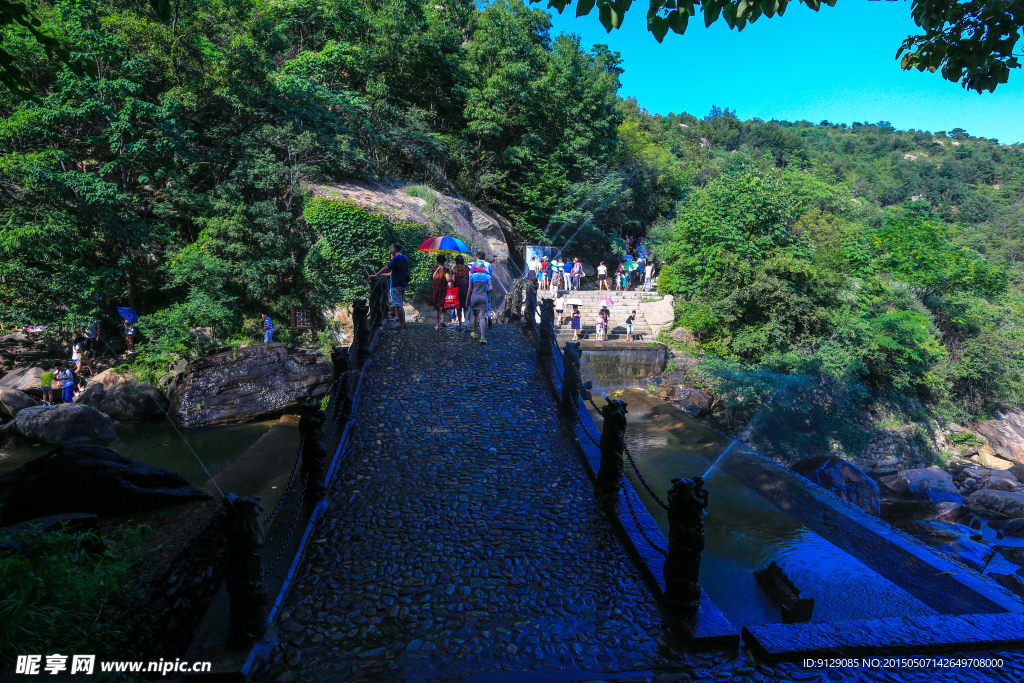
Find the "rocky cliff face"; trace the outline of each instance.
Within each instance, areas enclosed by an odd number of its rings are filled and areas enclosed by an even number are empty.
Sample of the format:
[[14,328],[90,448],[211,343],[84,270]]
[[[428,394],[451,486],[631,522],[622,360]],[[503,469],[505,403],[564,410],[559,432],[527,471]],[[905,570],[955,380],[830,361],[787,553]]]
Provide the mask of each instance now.
[[290,352],[284,343],[273,343],[208,356],[189,365],[176,385],[171,397],[171,414],[187,427],[244,422],[296,406],[309,396],[319,397],[326,393],[331,381],[331,364],[313,352],[298,350]]
[[517,268],[510,262],[510,254],[503,228],[509,227],[507,221],[457,197],[438,193],[436,203],[429,216],[425,208],[426,200],[408,195],[405,187],[392,187],[366,181],[348,180],[328,185],[319,185],[311,187],[315,196],[342,198],[367,208],[389,215],[393,220],[419,223],[424,225],[437,223],[440,219],[453,226],[456,232],[452,236],[461,238],[475,251],[483,250],[493,267],[495,293],[494,310],[500,310]]

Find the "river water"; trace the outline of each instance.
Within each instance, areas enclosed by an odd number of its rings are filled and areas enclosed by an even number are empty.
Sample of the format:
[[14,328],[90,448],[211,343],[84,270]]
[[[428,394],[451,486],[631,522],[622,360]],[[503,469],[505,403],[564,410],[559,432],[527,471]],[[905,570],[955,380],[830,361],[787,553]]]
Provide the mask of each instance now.
[[[631,388],[613,392],[610,397],[626,401],[628,405],[627,437],[629,449],[648,482],[665,499],[672,478],[705,475],[710,496],[705,528],[706,544],[701,570],[701,583],[708,595],[735,626],[782,622],[779,608],[758,586],[752,574],[774,560],[785,570],[804,596],[816,599],[813,622],[936,614],[933,609],[789,516],[766,499],[716,467],[707,472],[712,463],[729,445],[729,440],[672,406],[662,403],[642,389]],[[667,538],[667,514],[639,484],[628,463],[625,472]],[[602,418],[591,409],[598,426]]]
[[[243,424],[180,430],[180,436],[166,419],[138,422],[121,422],[116,425],[117,437],[104,445],[125,456],[181,474],[193,485],[202,486],[208,479],[222,471],[274,425],[279,421],[275,418]],[[31,460],[52,450],[55,446],[34,441],[20,436],[0,437],[0,474],[13,470]]]

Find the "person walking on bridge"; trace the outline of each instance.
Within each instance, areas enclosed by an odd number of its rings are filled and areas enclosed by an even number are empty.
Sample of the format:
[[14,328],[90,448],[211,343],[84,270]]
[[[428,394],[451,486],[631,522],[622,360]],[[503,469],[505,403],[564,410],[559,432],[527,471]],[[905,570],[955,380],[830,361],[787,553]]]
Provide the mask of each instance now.
[[391,305],[394,317],[398,322],[398,328],[406,328],[404,305],[404,295],[409,279],[409,270],[408,261],[402,253],[402,245],[398,242],[394,242],[391,247],[392,260],[371,277],[375,278],[387,274],[391,274]]
[[489,292],[491,288],[491,279],[486,270],[486,264],[482,259],[473,264],[473,272],[470,277],[470,283],[469,300],[472,311],[472,327],[471,338],[479,340],[481,344],[486,344],[487,315],[489,308]]

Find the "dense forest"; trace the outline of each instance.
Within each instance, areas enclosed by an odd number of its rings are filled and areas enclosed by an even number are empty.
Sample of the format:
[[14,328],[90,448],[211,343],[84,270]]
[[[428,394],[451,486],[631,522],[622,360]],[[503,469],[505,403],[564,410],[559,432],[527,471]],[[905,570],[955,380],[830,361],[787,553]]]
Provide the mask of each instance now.
[[[222,341],[254,333],[260,309],[278,315],[294,304],[332,305],[349,292],[361,257],[377,268],[392,230],[376,217],[349,211],[326,232],[321,209],[312,217],[306,184],[352,177],[428,186],[482,205],[509,220],[511,245],[550,242],[594,261],[624,255],[624,235],[641,234],[664,266],[659,289],[676,296],[679,323],[694,333],[691,350],[721,377],[774,378],[765,391],[776,391],[780,376],[841,385],[843,395],[897,397],[959,419],[1024,401],[1021,272],[1024,255],[1024,149],[954,131],[896,131],[888,122],[844,124],[748,120],[716,107],[706,115],[653,115],[617,92],[624,66],[617,54],[600,45],[588,49],[574,36],[552,35],[549,15],[515,0],[439,4],[413,0],[278,2],[180,0],[164,21],[145,2],[42,0],[33,6],[43,28],[71,54],[71,65],[56,58],[19,26],[4,28],[3,44],[21,66],[33,98],[0,91],[0,323],[74,328],[127,304],[142,314],[139,365],[157,367],[173,355],[202,353],[194,327],[214,327]],[[369,251],[350,253],[354,237],[380,241]]]

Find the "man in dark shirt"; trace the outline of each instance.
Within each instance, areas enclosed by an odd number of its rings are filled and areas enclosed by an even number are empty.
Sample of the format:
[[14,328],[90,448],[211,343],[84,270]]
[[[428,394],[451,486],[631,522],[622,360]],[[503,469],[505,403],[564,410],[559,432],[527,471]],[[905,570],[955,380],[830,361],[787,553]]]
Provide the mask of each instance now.
[[392,260],[372,277],[377,277],[387,274],[391,274],[391,305],[394,317],[398,319],[400,329],[406,327],[404,307],[404,293],[409,281],[409,265],[405,256],[401,252],[403,246],[396,241],[391,247]]

